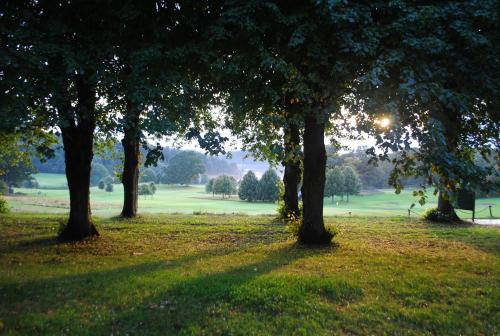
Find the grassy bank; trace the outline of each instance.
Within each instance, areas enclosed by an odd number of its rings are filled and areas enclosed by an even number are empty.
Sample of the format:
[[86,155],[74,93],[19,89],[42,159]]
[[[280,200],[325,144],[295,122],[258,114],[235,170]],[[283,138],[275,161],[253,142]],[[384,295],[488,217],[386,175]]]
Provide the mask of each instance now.
[[420,221],[400,218],[327,218],[327,224],[339,227],[338,245],[330,248],[310,249],[297,246],[280,223],[274,222],[271,216],[164,215],[144,217],[131,221],[97,217],[101,238],[76,244],[56,244],[53,239],[62,220],[58,215],[11,214],[0,216],[0,334],[63,334],[114,335],[137,334],[152,335],[197,334],[222,335],[281,334],[285,335],[384,334],[494,335],[500,333],[500,229],[494,227],[430,225]]

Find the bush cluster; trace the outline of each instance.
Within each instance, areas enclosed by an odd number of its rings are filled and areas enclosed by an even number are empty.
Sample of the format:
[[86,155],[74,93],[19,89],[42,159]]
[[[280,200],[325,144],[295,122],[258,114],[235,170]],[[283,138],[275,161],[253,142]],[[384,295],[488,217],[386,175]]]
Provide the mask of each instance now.
[[432,222],[443,223],[451,223],[459,221],[459,220],[456,216],[445,214],[438,210],[438,208],[431,208],[433,209],[429,209],[423,214],[423,218],[428,221]]

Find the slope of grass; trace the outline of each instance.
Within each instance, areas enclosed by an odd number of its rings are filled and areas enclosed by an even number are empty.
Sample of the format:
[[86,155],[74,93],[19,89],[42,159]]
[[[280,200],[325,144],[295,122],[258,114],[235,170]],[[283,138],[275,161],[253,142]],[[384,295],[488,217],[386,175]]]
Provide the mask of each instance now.
[[[235,195],[230,199],[225,199],[205,193],[204,186],[182,186],[159,185],[157,193],[152,197],[140,197],[139,204],[139,211],[143,213],[171,213],[175,212],[190,213],[196,212],[223,213],[241,213],[254,215],[275,213],[276,204],[257,202],[252,203],[241,201]],[[324,211],[326,215],[359,216],[407,216],[407,210],[411,204],[417,202],[410,190],[403,191],[400,195],[396,195],[393,190],[387,189],[350,197],[350,203],[340,201],[337,196],[333,202],[330,198],[325,199],[325,207]],[[66,184],[65,175],[55,174],[39,174],[35,176],[43,188],[55,187],[55,189],[34,190],[30,189],[15,189],[27,195],[22,197],[12,197],[8,199],[13,211],[22,212],[42,212],[65,213],[69,210],[69,197],[67,189],[57,189]],[[96,187],[91,188],[92,209],[94,214],[101,216],[112,216],[120,214],[123,196],[123,187],[118,183],[114,188],[114,192],[110,193],[100,190]],[[489,213],[485,208],[487,204],[493,204],[494,215],[500,216],[500,198],[477,200],[476,205],[477,210],[483,210],[477,214],[478,218],[488,217]],[[416,216],[427,208],[436,206],[436,197],[429,194],[429,201],[424,207],[416,206],[411,216]],[[458,212],[464,218],[471,218],[470,212]]]
[[120,220],[113,218],[96,218],[101,237],[76,244],[57,244],[53,239],[63,219],[57,215],[12,214],[0,216],[0,332],[15,335],[27,334],[110,335],[329,335],[333,334],[446,335],[494,335],[500,333],[500,229],[494,227],[429,225],[421,221],[398,218],[327,218],[326,223],[340,228],[336,246],[317,249],[305,248],[295,244],[282,225],[270,216],[182,215],[143,216],[134,220]]

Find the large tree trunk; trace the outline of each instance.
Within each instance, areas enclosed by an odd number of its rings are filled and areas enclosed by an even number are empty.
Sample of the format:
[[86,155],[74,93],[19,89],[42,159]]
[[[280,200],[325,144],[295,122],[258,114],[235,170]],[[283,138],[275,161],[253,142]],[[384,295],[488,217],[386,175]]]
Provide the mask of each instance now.
[[[447,150],[451,153],[455,152],[457,148],[458,140],[458,129],[459,121],[458,114],[448,109],[444,109],[437,114],[437,118],[441,121],[443,127]],[[451,202],[447,199],[443,193],[439,192],[438,199],[438,211],[453,220],[459,220],[459,218],[456,214],[455,210]],[[441,179],[441,185],[452,185],[453,187],[453,182],[449,181],[444,175]]]
[[91,167],[93,155],[93,138],[95,127],[95,91],[85,78],[78,76],[76,81],[76,85],[78,97],[78,103],[76,107],[76,111],[77,121],[69,117],[61,126],[65,156],[66,174],[70,196],[70,216],[67,224],[59,235],[59,239],[68,241],[79,240],[98,234],[97,230],[91,220],[91,212],[89,194]]
[[444,196],[442,192],[439,192],[438,197],[438,210],[441,214],[446,216],[449,218],[454,221],[458,221],[460,220],[457,214],[456,213],[454,208],[451,202]]
[[127,101],[127,114],[125,119],[124,136],[122,143],[124,151],[124,164],[122,178],[122,182],[124,189],[124,199],[123,208],[121,213],[121,217],[132,218],[137,215],[138,203],[139,162],[140,153],[139,148],[139,132],[138,128],[139,116],[139,111],[134,109],[131,103]]
[[331,236],[325,229],[323,218],[323,209],[325,178],[326,152],[324,142],[325,123],[317,121],[315,117],[308,117],[305,119],[304,140],[304,168],[302,192],[303,200],[303,218],[301,227],[299,231],[299,241],[308,244],[326,244],[331,242]]
[[301,178],[300,158],[294,157],[293,152],[295,152],[300,143],[300,135],[298,126],[295,124],[290,124],[285,129],[285,139],[284,144],[286,160],[283,163],[285,168],[283,177],[284,189],[284,196],[285,214],[286,218],[296,217],[300,215],[298,195],[298,188]]

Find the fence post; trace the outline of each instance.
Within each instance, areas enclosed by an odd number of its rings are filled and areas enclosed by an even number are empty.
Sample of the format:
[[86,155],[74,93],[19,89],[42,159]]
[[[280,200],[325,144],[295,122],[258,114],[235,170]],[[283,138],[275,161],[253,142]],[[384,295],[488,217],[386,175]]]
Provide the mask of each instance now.
[[491,218],[493,218],[492,211],[492,205],[489,205],[489,213]]

